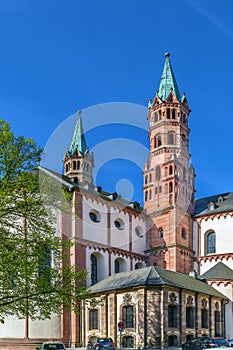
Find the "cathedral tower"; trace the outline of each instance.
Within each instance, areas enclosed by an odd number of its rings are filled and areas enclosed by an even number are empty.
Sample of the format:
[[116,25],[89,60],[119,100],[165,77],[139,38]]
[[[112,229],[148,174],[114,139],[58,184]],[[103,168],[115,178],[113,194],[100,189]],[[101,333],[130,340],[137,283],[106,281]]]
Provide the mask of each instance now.
[[66,151],[63,162],[64,164],[64,175],[65,175],[71,178],[77,178],[80,182],[84,182],[93,183],[92,171],[94,166],[94,161],[93,154],[90,154],[87,146],[82,124],[81,111],[78,112],[78,117],[75,128],[70,147]]
[[150,151],[149,156],[144,168],[144,208],[151,218],[153,223],[148,229],[147,240],[147,245],[148,263],[175,271],[187,273],[193,270],[192,230],[192,216],[194,209],[194,170],[191,164],[189,150],[189,132],[188,121],[190,110],[184,93],[181,97],[169,59],[170,53],[165,53],[165,63],[160,83],[159,88],[153,101],[149,101],[148,110],[148,119],[150,123],[149,137],[150,141]]

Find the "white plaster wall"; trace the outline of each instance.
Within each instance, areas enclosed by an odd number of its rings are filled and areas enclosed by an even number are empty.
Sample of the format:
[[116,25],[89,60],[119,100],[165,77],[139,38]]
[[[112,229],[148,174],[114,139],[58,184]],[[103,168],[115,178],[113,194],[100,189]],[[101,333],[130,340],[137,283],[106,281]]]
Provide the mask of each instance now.
[[[125,250],[129,250],[129,239],[130,237],[129,232],[130,234],[129,216],[127,212],[126,214],[122,211],[115,210],[113,207],[110,209],[111,215],[111,240],[110,245],[117,248]],[[114,222],[117,219],[121,219],[124,223],[124,228],[120,230],[116,228]]]
[[1,338],[24,338],[25,332],[25,321],[23,320],[19,320],[13,317],[10,317],[5,319],[5,323],[0,325],[1,332],[0,333]]
[[[144,253],[146,249],[146,221],[144,221],[138,217],[135,218],[133,215],[132,220],[132,251],[139,254],[144,255]],[[139,226],[141,229],[142,227],[142,237],[138,237],[138,236],[135,231],[135,228]]]
[[[107,240],[108,235],[107,226],[107,207],[106,205],[101,203],[97,203],[97,201],[91,201],[90,199],[86,199],[83,195],[82,199],[83,201],[83,238],[90,241],[95,242],[102,244],[107,245],[108,241]],[[100,222],[94,222],[90,219],[89,214],[90,210],[95,210],[99,212],[101,217]]]
[[232,238],[233,232],[233,218],[228,215],[227,215],[226,219],[222,217],[218,219],[219,218],[214,218],[213,220],[209,218],[207,221],[203,220],[201,222],[201,256],[205,255],[204,254],[204,238],[205,234],[208,230],[212,230],[215,231],[216,235],[216,254],[227,253],[228,253],[233,251],[233,242]]
[[39,320],[34,321],[30,320],[29,323],[29,337],[32,338],[60,338],[61,336],[61,318],[59,315],[53,314],[50,320],[39,321]]
[[193,221],[193,249],[195,253],[194,257],[195,256],[196,257],[198,253],[198,225],[196,221]]

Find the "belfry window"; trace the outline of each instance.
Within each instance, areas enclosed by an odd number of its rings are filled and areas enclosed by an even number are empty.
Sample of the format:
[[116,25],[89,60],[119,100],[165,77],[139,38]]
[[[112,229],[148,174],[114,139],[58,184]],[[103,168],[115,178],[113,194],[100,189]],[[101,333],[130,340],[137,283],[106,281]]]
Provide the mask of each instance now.
[[146,175],[145,178],[145,184],[148,184],[148,175]]
[[170,145],[174,145],[174,141],[175,137],[174,136],[174,132],[170,132],[172,131],[168,132],[168,144]]
[[145,201],[148,201],[148,191],[146,191],[145,194]]
[[174,107],[172,110],[172,119],[175,119],[176,117],[176,112]]
[[164,235],[163,228],[159,228],[158,233],[159,238],[162,239]]
[[167,119],[170,119],[170,116],[171,112],[170,114],[170,108],[167,108]]
[[172,175],[173,173],[173,166],[171,164],[169,167],[169,175]]
[[156,165],[155,174],[156,180],[160,180],[161,176],[161,169],[159,165],[157,167]]
[[173,183],[171,182],[169,182],[169,193],[172,193],[173,191]]

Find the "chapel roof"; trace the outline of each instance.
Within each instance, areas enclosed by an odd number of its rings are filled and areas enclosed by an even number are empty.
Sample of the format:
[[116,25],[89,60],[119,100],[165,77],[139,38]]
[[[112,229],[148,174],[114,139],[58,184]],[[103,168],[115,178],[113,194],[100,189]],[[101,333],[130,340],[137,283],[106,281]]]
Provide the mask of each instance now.
[[218,279],[225,280],[233,280],[233,270],[227,266],[223,263],[221,262],[219,262],[216,264],[211,268],[199,277],[200,279],[211,280],[220,280]]
[[184,289],[196,292],[202,292],[202,293],[222,298],[226,298],[225,296],[209,285],[201,280],[182,273],[177,272],[152,266],[135,270],[127,272],[123,272],[115,274],[105,279],[90,287],[91,292],[92,294],[104,292],[104,291],[117,290],[125,289],[142,286],[170,286]]

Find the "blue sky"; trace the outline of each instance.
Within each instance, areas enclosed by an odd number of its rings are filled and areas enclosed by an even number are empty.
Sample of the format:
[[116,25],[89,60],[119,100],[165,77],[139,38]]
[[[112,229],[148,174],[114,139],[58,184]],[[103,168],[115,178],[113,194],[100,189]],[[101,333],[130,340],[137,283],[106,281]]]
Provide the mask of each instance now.
[[[15,134],[34,138],[40,146],[45,146],[54,130],[67,118],[72,115],[79,109],[85,110],[92,106],[112,102],[124,102],[146,106],[148,99],[153,97],[158,87],[164,63],[164,52],[168,50],[171,54],[171,63],[181,92],[185,91],[192,112],[190,116],[190,151],[197,176],[196,181],[197,198],[233,190],[232,180],[233,166],[232,160],[233,140],[232,92],[233,78],[232,60],[233,54],[233,0],[91,0],[6,0],[0,0],[0,107],[1,117],[9,122]],[[141,201],[142,195],[140,188],[142,187],[141,169],[134,163],[131,169],[125,160],[121,162],[122,170],[116,171],[116,158],[102,166],[97,177],[97,183],[113,193],[119,179],[129,179],[135,188],[134,199]],[[125,127],[99,130],[95,134],[93,129],[87,136],[88,143],[91,148],[109,137],[135,138],[139,142],[147,146],[146,132],[133,132],[131,137]]]

